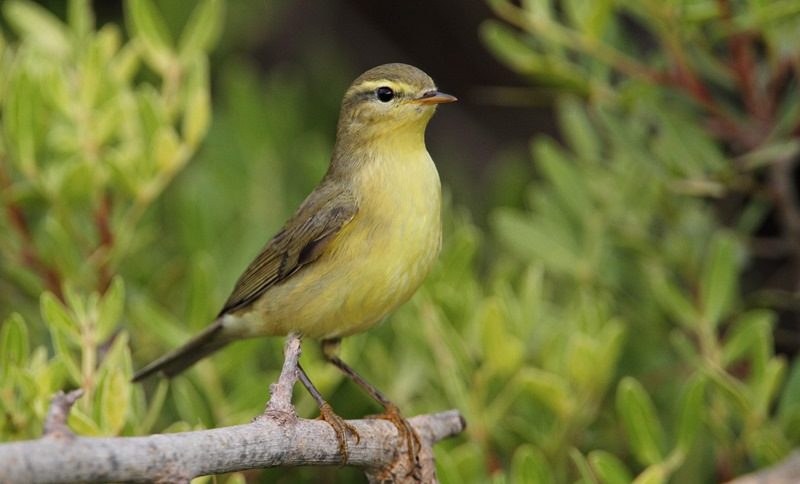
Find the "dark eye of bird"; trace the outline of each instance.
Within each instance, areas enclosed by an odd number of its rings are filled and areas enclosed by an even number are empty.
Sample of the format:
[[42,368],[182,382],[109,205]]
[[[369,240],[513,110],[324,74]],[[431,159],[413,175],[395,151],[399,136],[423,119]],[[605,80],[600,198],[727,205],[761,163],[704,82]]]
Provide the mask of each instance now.
[[376,95],[378,99],[382,102],[389,102],[394,98],[395,94],[393,90],[389,87],[383,86],[376,89]]

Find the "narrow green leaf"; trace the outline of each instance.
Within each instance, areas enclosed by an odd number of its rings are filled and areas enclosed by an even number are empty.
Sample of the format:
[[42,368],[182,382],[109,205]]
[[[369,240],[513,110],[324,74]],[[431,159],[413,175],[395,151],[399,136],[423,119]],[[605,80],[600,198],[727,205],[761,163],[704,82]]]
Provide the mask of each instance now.
[[168,172],[172,172],[181,164],[184,157],[181,141],[174,129],[168,125],[163,125],[154,133],[153,148],[153,156],[159,171],[163,170]]
[[[787,380],[778,404],[777,411],[778,417],[784,425],[791,419],[793,415],[800,417],[800,357],[796,357],[792,363]],[[800,427],[798,427],[798,433],[800,433]]]
[[612,454],[603,450],[596,450],[589,453],[588,460],[591,466],[603,484],[628,484],[633,481],[633,477],[630,472],[622,461]]
[[575,166],[575,160],[571,159],[555,141],[547,138],[542,138],[535,141],[532,145],[532,154],[537,166],[553,187],[562,207],[576,220],[580,220],[593,210],[593,206],[587,194],[588,192],[585,180]]
[[728,397],[733,404],[738,407],[737,411],[748,415],[752,410],[752,406],[749,389],[745,385],[745,384],[728,373],[715,367],[708,366],[704,368],[704,372],[719,389],[723,390],[722,395]]
[[124,283],[122,277],[116,276],[107,290],[99,302],[98,313],[98,340],[104,341],[117,329],[119,321],[123,311],[125,299]]
[[68,339],[68,336],[62,331],[51,331],[51,337],[54,349],[56,359],[66,370],[71,382],[78,385],[83,379],[79,363],[77,360],[76,352],[72,350],[79,345],[76,341]]
[[738,256],[738,245],[730,235],[720,233],[712,241],[701,281],[701,296],[703,307],[703,318],[706,323],[716,326],[720,322],[724,315],[730,311],[738,285],[737,281],[739,265]]
[[[770,336],[775,317],[773,311],[763,310],[753,310],[747,312],[736,319],[722,346],[722,360],[725,368],[749,355],[753,356],[757,353],[765,353],[764,348],[771,346]],[[761,362],[759,370],[763,369],[763,362]],[[767,355],[761,355],[762,359]]]
[[592,471],[591,467],[585,456],[577,449],[573,447],[569,449],[569,455],[578,472],[581,477],[581,482],[588,484],[600,484]]
[[522,343],[518,337],[508,331],[507,322],[508,317],[499,298],[488,298],[478,307],[478,314],[479,324],[482,329],[482,343],[486,364],[495,371],[499,372],[498,376],[508,374],[517,370],[520,366],[524,354]]
[[188,72],[184,113],[182,121],[182,134],[187,144],[191,147],[195,147],[200,143],[208,128],[211,116],[211,104],[209,95],[208,74],[208,66],[204,57],[199,57],[191,65]]
[[69,0],[67,16],[69,25],[73,32],[79,36],[86,36],[94,29],[94,17],[89,0]]
[[68,418],[68,425],[77,435],[93,437],[103,436],[103,433],[98,425],[76,405],[70,410]]
[[26,365],[30,351],[30,347],[28,331],[21,314],[14,313],[6,319],[0,327],[0,376],[7,376],[11,367],[23,367]]
[[21,172],[31,178],[36,178],[36,144],[35,108],[40,99],[31,79],[23,72],[10,79],[8,90],[3,108],[3,121],[2,126],[6,136],[7,148],[13,157],[11,161],[16,163]]
[[626,431],[631,448],[638,461],[644,465],[652,465],[663,461],[664,432],[651,399],[640,383],[632,377],[626,377],[619,383],[616,399],[617,411]]
[[68,55],[71,44],[68,40],[64,24],[54,15],[43,7],[33,2],[18,0],[6,0],[2,8],[6,19],[21,37],[41,47],[43,51],[48,52],[58,58]]
[[172,50],[172,40],[167,26],[152,0],[127,0],[125,4],[126,18],[129,22],[129,27],[136,37],[142,44],[149,60],[153,68],[160,73],[164,73],[168,71],[173,59]]
[[510,482],[515,483],[533,483],[540,484],[555,483],[556,479],[551,470],[552,467],[540,449],[531,444],[521,444],[514,452],[511,463],[510,476]]
[[195,55],[200,52],[206,52],[213,46],[218,39],[224,17],[224,3],[220,0],[204,0],[197,5],[193,11],[180,37],[178,50],[181,57],[185,60]]
[[530,396],[540,401],[551,409],[560,419],[565,420],[571,417],[576,410],[575,405],[576,399],[567,381],[561,376],[531,367],[521,369],[519,376],[521,383]]
[[646,265],[646,271],[647,279],[650,291],[658,304],[674,318],[677,322],[690,329],[695,329],[694,326],[700,316],[697,310],[690,299],[688,294],[666,273],[667,269],[657,262],[651,262]]
[[667,482],[667,470],[661,465],[655,464],[646,469],[633,480],[633,484],[662,484]]
[[101,428],[105,434],[110,436],[119,435],[126,421],[130,402],[131,384],[128,376],[120,368],[111,368],[105,375],[99,385],[100,425]]
[[781,388],[786,376],[786,363],[784,359],[775,357],[769,359],[762,374],[754,382],[753,400],[754,411],[760,418],[767,419],[771,408],[777,394]]
[[545,68],[546,60],[529,45],[522,40],[519,35],[507,26],[499,22],[490,20],[481,24],[479,32],[482,39],[489,49],[502,61],[518,72],[529,75],[536,74]]
[[575,276],[579,269],[578,267],[580,260],[566,233],[558,232],[558,227],[548,226],[538,220],[534,220],[510,209],[500,209],[495,212],[492,220],[500,238],[510,249],[521,256],[537,262],[542,261],[549,269]]
[[582,160],[597,160],[602,156],[601,149],[601,145],[596,130],[588,116],[586,108],[577,98],[570,96],[562,99],[558,104],[558,119],[562,134],[567,139],[568,145]]
[[678,422],[676,450],[684,456],[689,455],[696,436],[698,431],[702,430],[703,420],[703,416],[706,410],[705,400],[706,380],[703,376],[698,374],[693,377],[684,388],[682,399],[680,405],[680,414]]
[[40,309],[43,319],[50,329],[51,333],[55,331],[60,331],[73,342],[77,343],[80,339],[80,330],[78,323],[73,315],[52,293],[46,292],[40,297]]

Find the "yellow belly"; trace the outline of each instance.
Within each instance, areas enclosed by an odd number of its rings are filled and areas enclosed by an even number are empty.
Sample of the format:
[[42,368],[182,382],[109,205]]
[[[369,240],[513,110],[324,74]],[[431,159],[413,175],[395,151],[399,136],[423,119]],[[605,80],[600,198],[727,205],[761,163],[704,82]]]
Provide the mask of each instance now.
[[438,174],[427,152],[423,151],[424,155],[362,170],[356,184],[359,201],[359,209],[354,219],[345,226],[319,258],[284,281],[274,286],[248,311],[230,322],[242,336],[283,335],[296,330],[308,337],[323,339],[346,336],[370,328],[411,297],[427,275],[437,256],[441,245],[441,198]]

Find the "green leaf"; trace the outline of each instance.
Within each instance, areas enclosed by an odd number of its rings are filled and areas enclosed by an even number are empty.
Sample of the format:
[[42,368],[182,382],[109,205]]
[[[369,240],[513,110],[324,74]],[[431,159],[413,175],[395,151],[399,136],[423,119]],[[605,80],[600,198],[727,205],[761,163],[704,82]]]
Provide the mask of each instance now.
[[126,18],[129,22],[130,29],[142,44],[148,59],[153,68],[160,73],[167,73],[173,61],[172,42],[167,25],[152,0],[125,0]]
[[603,484],[627,484],[633,481],[633,477],[622,461],[612,454],[603,450],[596,450],[589,453],[588,460],[591,466]]
[[578,472],[581,477],[581,482],[588,484],[599,484],[599,483],[593,472],[589,463],[582,453],[574,447],[569,449],[569,455]]
[[184,158],[185,158],[180,139],[174,129],[168,125],[163,125],[154,133],[153,148],[153,156],[159,171],[163,170],[167,172],[171,172],[181,165]]
[[69,338],[71,342],[77,344],[80,340],[80,329],[77,321],[73,315],[52,293],[46,292],[40,297],[40,310],[45,323],[49,326],[51,333],[57,331],[62,333]]
[[99,302],[97,328],[97,337],[99,341],[104,341],[117,329],[119,321],[123,313],[125,298],[124,282],[121,276],[115,276],[112,281],[111,284]]
[[77,435],[94,437],[103,436],[103,433],[98,425],[77,406],[72,407],[69,413],[68,420],[68,425]]
[[663,460],[664,433],[655,408],[648,394],[638,381],[631,377],[626,377],[619,383],[616,399],[617,411],[626,431],[631,448],[638,461],[644,465],[651,465],[659,463]]
[[193,11],[180,37],[178,50],[181,57],[185,60],[194,56],[198,53],[208,51],[216,42],[220,32],[222,20],[224,19],[223,2],[220,0],[204,0],[197,5]]
[[568,235],[563,232],[559,233],[557,227],[546,226],[515,211],[506,209],[498,209],[493,216],[493,224],[501,240],[514,252],[533,261],[542,261],[550,269],[572,275],[578,274],[580,260],[568,238]]
[[650,292],[656,302],[678,322],[686,328],[694,330],[697,319],[700,317],[696,309],[685,290],[678,286],[666,272],[668,268],[663,266],[659,261],[651,261],[645,265],[647,279]]
[[519,338],[508,331],[507,324],[508,317],[499,298],[487,298],[478,308],[479,325],[482,329],[482,341],[486,363],[491,369],[499,373],[498,376],[510,374],[519,368],[523,357],[523,345]]
[[693,444],[697,434],[702,428],[703,422],[703,417],[706,410],[705,400],[706,382],[706,378],[698,374],[693,377],[684,388],[682,399],[680,405],[680,414],[678,422],[676,449],[683,456],[689,455]]
[[[777,407],[777,412],[779,420],[786,426],[789,420],[800,418],[800,357],[796,357],[792,363],[790,371]],[[798,431],[796,433],[800,434],[800,427],[797,427]]]
[[521,383],[529,394],[547,406],[562,420],[567,420],[573,415],[576,409],[576,399],[567,381],[561,376],[531,367],[520,369],[519,377]]
[[11,161],[16,163],[21,172],[32,179],[37,177],[36,150],[36,131],[35,112],[40,101],[40,96],[32,81],[26,73],[22,72],[10,79],[8,89],[3,106],[3,121],[2,125],[6,138],[7,148],[12,156]]
[[533,75],[545,68],[546,60],[529,45],[522,41],[520,36],[507,26],[497,21],[489,20],[481,24],[479,32],[482,39],[489,49],[503,62],[507,64],[513,69],[523,74]]
[[86,36],[90,34],[94,27],[94,17],[89,0],[69,0],[68,5],[68,10],[67,14],[68,18],[68,22],[73,32],[79,36]]
[[190,66],[186,89],[186,102],[182,122],[182,133],[186,143],[191,147],[196,147],[204,136],[210,123],[211,113],[211,104],[209,95],[208,76],[208,66],[204,57],[200,57]]
[[119,368],[111,368],[99,384],[100,426],[105,435],[119,435],[126,421],[130,403],[131,383],[128,376]]
[[772,326],[774,325],[775,315],[772,311],[764,310],[753,310],[745,313],[737,318],[722,346],[722,362],[726,368],[749,355],[762,361],[758,362],[759,368],[755,371],[762,371],[765,360],[770,352]]
[[551,469],[552,467],[540,449],[532,444],[521,444],[514,452],[511,463],[510,476],[510,482],[515,483],[533,483],[540,484],[555,483],[556,481]]
[[537,166],[550,183],[549,184],[554,190],[562,207],[576,220],[580,220],[593,210],[593,206],[587,194],[588,190],[582,173],[576,166],[576,161],[568,156],[553,140],[546,138],[541,138],[532,143],[532,153]]
[[662,484],[667,482],[667,470],[661,465],[655,464],[657,465],[652,465],[646,469],[633,480],[633,484]]
[[602,147],[594,126],[588,115],[584,106],[577,98],[571,96],[562,98],[558,104],[558,119],[561,132],[567,141],[567,145],[583,160],[595,160],[600,159],[602,155],[601,151]]
[[6,0],[3,7],[5,18],[21,37],[39,46],[44,51],[56,58],[67,56],[72,43],[68,41],[64,24],[54,15],[43,7],[32,2],[20,0]]
[[701,296],[703,311],[703,320],[708,324],[715,326],[720,322],[724,315],[730,311],[736,293],[739,264],[738,257],[738,245],[731,235],[720,233],[713,238],[701,280]]
[[0,327],[0,377],[7,377],[11,368],[25,366],[29,357],[30,349],[29,337],[27,328],[21,314],[14,313],[6,319]]

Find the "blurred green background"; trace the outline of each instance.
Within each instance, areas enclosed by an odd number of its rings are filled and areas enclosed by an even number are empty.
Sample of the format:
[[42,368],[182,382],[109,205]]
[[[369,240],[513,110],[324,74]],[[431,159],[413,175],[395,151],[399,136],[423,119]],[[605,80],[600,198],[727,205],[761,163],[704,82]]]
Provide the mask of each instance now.
[[[386,62],[407,62],[422,68],[461,101],[439,110],[428,131],[428,144],[445,185],[445,245],[438,265],[418,294],[383,325],[345,341],[342,356],[410,415],[458,407],[469,423],[466,433],[435,448],[442,482],[606,483],[719,482],[775,464],[800,443],[800,206],[796,165],[800,157],[800,3],[792,0],[521,0],[407,2],[388,5],[370,1],[140,0],[117,2],[3,0],[0,25],[0,440],[35,439],[54,391],[81,386],[86,392],[70,416],[71,427],[83,435],[136,435],[243,423],[262,411],[282,358],[279,338],[241,342],[172,380],[130,385],[131,370],[175,347],[211,321],[243,268],[319,180],[327,166],[341,96],[349,82],[365,69]],[[336,410],[349,419],[377,412],[376,406],[320,359],[316,345],[306,344],[302,363]],[[253,471],[214,478],[226,482],[362,482],[361,472],[346,467]],[[301,416],[317,416],[312,399],[299,390],[294,397]]]

